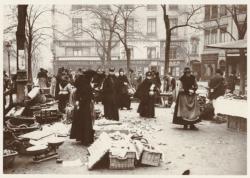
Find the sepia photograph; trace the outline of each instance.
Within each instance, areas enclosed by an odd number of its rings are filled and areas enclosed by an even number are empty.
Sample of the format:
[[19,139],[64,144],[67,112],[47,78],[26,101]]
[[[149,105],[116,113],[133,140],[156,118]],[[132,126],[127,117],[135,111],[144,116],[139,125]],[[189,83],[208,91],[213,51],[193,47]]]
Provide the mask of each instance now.
[[180,4],[164,1],[160,4],[144,3],[113,4],[95,1],[91,4],[87,3],[77,4],[38,4],[34,3],[2,4],[2,58],[3,105],[2,126],[2,170],[5,175],[37,174],[116,175],[247,175],[247,19],[247,1],[243,4]]

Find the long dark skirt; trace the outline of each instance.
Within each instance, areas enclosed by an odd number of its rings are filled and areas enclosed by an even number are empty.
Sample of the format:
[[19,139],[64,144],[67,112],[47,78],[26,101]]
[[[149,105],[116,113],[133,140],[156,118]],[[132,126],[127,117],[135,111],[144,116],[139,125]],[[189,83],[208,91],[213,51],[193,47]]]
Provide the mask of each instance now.
[[154,102],[155,102],[154,97],[149,97],[147,98],[142,98],[137,111],[140,115],[142,117],[151,118],[155,117],[155,113]]
[[103,103],[104,105],[104,116],[106,119],[113,120],[117,120],[118,122],[119,118],[118,107],[117,102],[117,98],[113,96],[107,95],[105,96],[104,97]]
[[88,103],[82,104],[80,104],[80,108],[78,110],[76,109],[75,108],[74,115],[71,129],[70,138],[70,139],[74,139],[78,140],[82,142],[82,144],[87,146],[92,143],[93,143],[94,139],[94,134],[92,118],[91,113],[91,106],[89,102]]
[[58,101],[59,99],[58,104],[58,108],[60,112],[65,113],[65,109],[67,104],[69,101],[69,94],[62,94],[58,95]]
[[119,96],[119,102],[118,100],[119,106],[119,108],[127,107],[125,108],[129,109],[131,104],[130,97],[127,93],[121,93]]
[[196,95],[190,96],[183,93],[179,93],[177,97],[175,108],[174,112],[173,121],[174,124],[185,125],[191,125],[200,122],[201,120],[199,116],[200,114],[200,109],[199,104],[197,100],[197,96]]

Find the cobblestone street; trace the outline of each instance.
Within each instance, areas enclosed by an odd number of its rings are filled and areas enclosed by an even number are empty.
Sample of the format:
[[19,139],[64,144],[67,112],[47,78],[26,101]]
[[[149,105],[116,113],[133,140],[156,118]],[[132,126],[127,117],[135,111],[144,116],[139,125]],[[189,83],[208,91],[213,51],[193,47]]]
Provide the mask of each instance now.
[[[65,161],[73,161],[80,158],[82,165],[74,166],[66,166],[62,164],[57,164],[55,159],[54,159],[37,164],[32,163],[32,157],[21,156],[17,157],[12,168],[4,171],[4,173],[25,174],[42,174],[44,173],[59,174],[140,174],[150,175],[151,174],[180,175],[186,170],[190,169],[190,174],[195,175],[245,175],[247,172],[247,135],[243,133],[228,130],[226,123],[222,124],[218,124],[208,121],[204,121],[198,124],[199,131],[184,130],[180,126],[172,124],[172,113],[171,109],[163,108],[156,108],[156,119],[144,119],[139,117],[136,111],[138,104],[133,102],[132,107],[133,109],[129,111],[125,110],[120,111],[121,122],[140,125],[140,129],[144,130],[144,133],[158,145],[164,154],[163,160],[160,167],[140,167],[133,170],[116,171],[105,168],[101,169],[88,170],[86,165],[87,159],[87,149],[73,140],[67,139],[63,145],[59,149],[59,155]],[[102,105],[96,106],[102,108]]]

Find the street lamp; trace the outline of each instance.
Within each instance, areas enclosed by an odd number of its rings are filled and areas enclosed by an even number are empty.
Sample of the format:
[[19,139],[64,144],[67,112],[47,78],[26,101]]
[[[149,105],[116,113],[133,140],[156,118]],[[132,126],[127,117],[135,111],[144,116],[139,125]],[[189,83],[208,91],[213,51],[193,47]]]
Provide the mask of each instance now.
[[9,78],[11,74],[10,71],[10,55],[11,47],[11,43],[9,42],[7,42],[5,46],[7,50],[8,56],[8,64],[9,76]]

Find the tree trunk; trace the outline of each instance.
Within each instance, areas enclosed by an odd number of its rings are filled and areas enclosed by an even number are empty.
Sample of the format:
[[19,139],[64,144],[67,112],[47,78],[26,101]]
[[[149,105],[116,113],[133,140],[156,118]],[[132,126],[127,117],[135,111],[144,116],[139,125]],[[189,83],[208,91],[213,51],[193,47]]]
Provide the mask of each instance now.
[[167,30],[166,35],[165,50],[165,68],[164,72],[165,76],[169,73],[169,56],[170,50],[171,36],[171,31],[169,30]]
[[131,52],[129,48],[127,47],[125,47],[126,56],[127,60],[127,74],[129,74],[130,66]]
[[169,17],[166,13],[166,9],[164,8],[163,7],[164,15],[164,19],[166,34],[165,49],[165,62],[164,75],[166,76],[168,74],[169,66],[169,55],[170,49],[171,37],[171,33],[170,26]]
[[245,83],[246,77],[246,64],[247,66],[246,62],[246,58],[245,54],[244,49],[241,49],[240,52],[240,94],[245,94],[245,89],[246,81]]
[[111,67],[111,41],[108,42],[107,53],[107,57],[106,55],[107,59],[107,67]]
[[32,48],[32,40],[30,35],[29,40],[27,54],[28,52],[28,61],[27,59],[28,63],[28,83],[32,83],[33,79],[32,78],[32,52],[31,54]]

